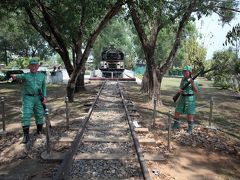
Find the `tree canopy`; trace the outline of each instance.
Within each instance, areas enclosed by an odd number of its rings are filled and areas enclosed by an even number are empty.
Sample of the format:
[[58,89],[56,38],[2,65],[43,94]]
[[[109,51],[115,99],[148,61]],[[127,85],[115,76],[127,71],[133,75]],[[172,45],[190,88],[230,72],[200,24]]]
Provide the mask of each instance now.
[[238,23],[235,27],[231,28],[233,29],[227,33],[226,38],[225,45],[230,44],[235,47],[235,51],[237,55],[237,57],[239,57],[240,47],[240,23]]
[[[160,90],[162,78],[169,68],[175,63],[175,59],[179,59],[184,58],[186,62],[189,58],[195,65],[200,64],[204,56],[204,50],[194,41],[194,37],[187,37],[188,23],[205,15],[207,16],[213,13],[217,13],[220,16],[223,23],[229,22],[234,16],[234,8],[240,3],[235,0],[228,0],[224,1],[216,0],[182,0],[176,1],[170,0],[152,1],[144,0],[140,1],[134,0],[108,0],[90,1],[82,0],[78,1],[74,0],[67,0],[63,1],[55,0],[50,0],[46,1],[40,0],[27,0],[7,1],[5,0],[0,2],[0,18],[11,15],[22,19],[24,32],[30,32],[28,45],[34,43],[34,48],[28,49],[28,52],[37,52],[35,49],[41,41],[44,46],[49,46],[60,55],[71,78],[68,83],[67,90],[70,101],[73,100],[73,94],[77,87],[84,85],[83,77],[85,64],[93,46],[95,56],[109,41],[109,39],[128,53],[130,61],[141,61],[145,60],[147,66],[143,82],[143,89],[151,95],[160,95]],[[184,50],[181,50],[178,57],[177,49],[188,48],[189,50],[188,56],[183,54]],[[107,25],[118,12],[122,12],[114,18],[115,22],[111,22],[109,28]],[[126,36],[127,32],[132,32],[133,36]],[[181,40],[185,40],[185,46],[181,44]],[[105,32],[101,33],[106,26]],[[20,35],[24,38],[24,33]],[[131,62],[128,67],[132,67]],[[198,49],[198,53],[194,52]],[[128,5],[122,6],[126,3]],[[76,85],[79,81],[81,83]],[[100,35],[99,39],[96,38]]]
[[[234,0],[221,1],[197,0],[186,1],[188,0],[173,1],[163,0],[159,2],[153,3],[146,0],[141,1],[129,0],[127,2],[133,22],[139,37],[141,44],[143,48],[147,66],[142,85],[142,90],[149,93],[150,96],[155,96],[160,100],[160,91],[161,83],[163,76],[167,71],[173,64],[176,58],[177,51],[180,46],[182,37],[184,36],[184,31],[188,22],[195,20],[195,16],[196,14],[199,20],[203,15],[207,16],[213,13],[217,13],[221,18],[222,22],[225,23],[229,22],[234,16],[234,8],[238,6],[238,2]],[[171,47],[167,56],[160,66],[156,64],[155,54],[156,52],[156,46],[159,34],[164,28],[169,27],[173,27],[173,31],[172,31],[175,35],[174,41],[172,43]]]
[[0,49],[2,50],[0,55],[6,64],[7,65],[12,59],[13,61],[13,56],[18,57],[39,56],[42,59],[46,59],[48,55],[52,55],[52,50],[48,45],[45,40],[41,37],[39,33],[35,31],[32,27],[25,23],[23,16],[20,14],[13,13],[11,12],[2,17],[1,16],[1,20],[0,24],[2,28],[0,30]]

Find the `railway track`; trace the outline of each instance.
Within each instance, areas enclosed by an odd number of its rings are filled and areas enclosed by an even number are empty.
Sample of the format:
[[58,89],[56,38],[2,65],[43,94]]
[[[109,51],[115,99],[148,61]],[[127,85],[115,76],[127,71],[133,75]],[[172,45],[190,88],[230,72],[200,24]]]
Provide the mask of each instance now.
[[105,81],[102,85],[94,102],[91,107],[73,142],[69,151],[65,155],[64,159],[52,178],[57,180],[62,179],[69,179],[73,180],[78,179],[150,179],[136,135],[133,129],[133,125],[129,115],[128,107],[129,105],[124,98],[119,83],[111,81]]

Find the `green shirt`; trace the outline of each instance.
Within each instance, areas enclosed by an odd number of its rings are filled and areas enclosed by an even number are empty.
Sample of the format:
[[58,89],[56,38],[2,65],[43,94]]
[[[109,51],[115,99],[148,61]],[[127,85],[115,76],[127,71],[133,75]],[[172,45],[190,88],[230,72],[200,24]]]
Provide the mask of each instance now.
[[35,73],[33,73],[29,72],[31,73],[17,74],[16,77],[18,79],[20,79],[24,81],[23,93],[26,94],[32,94],[37,95],[39,94],[39,90],[41,90],[43,96],[46,97],[46,85],[45,76],[44,74],[39,72]]
[[[189,84],[187,88],[184,90],[183,94],[194,94],[194,92],[191,84]],[[183,86],[187,83],[188,83],[188,80],[185,78],[184,77],[181,81],[180,86],[181,90]],[[194,84],[197,89],[199,90],[199,86],[197,80],[194,80]]]
[[[184,96],[182,94],[177,102],[177,103],[175,111],[182,114],[196,114],[195,105],[195,97],[193,89],[191,84],[189,84],[189,86],[184,90],[183,94],[189,94],[193,96]],[[188,81],[186,78],[182,78],[180,85],[181,90],[183,87]],[[194,84],[195,86],[199,91],[199,86],[197,80],[194,80]]]

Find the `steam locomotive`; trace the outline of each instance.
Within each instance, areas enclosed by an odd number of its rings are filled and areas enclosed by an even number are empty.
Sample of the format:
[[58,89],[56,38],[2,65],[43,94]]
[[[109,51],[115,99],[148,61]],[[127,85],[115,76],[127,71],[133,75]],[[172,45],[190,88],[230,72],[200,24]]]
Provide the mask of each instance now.
[[111,47],[107,49],[102,51],[101,56],[102,57],[99,70],[100,69],[102,73],[102,77],[109,78],[121,78],[123,77],[124,65],[124,54],[122,51],[118,50],[112,46]]

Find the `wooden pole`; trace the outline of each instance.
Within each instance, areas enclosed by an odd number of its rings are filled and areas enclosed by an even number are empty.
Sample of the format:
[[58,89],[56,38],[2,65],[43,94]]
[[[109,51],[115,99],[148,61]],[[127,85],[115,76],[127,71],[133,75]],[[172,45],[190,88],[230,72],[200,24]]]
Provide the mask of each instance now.
[[50,155],[51,154],[51,150],[50,137],[51,136],[50,131],[50,123],[48,115],[49,115],[49,111],[46,107],[45,114],[46,128],[47,129],[46,134],[46,139],[47,139],[46,143],[47,147],[47,154]]
[[68,97],[65,97],[66,111],[66,125],[67,131],[69,128],[69,108],[68,104],[69,100]]
[[213,97],[211,97],[210,100],[210,106],[209,119],[209,125],[211,128],[212,121],[212,117],[213,103]]
[[171,110],[169,110],[168,117],[168,151],[170,151],[170,150],[171,146],[170,148],[171,138]]
[[153,129],[155,125],[156,113],[156,108],[157,98],[158,97],[154,96],[153,107],[154,105],[153,114],[153,118],[152,127]]
[[1,97],[2,111],[2,126],[4,132],[6,130],[5,121],[5,101],[4,97]]

